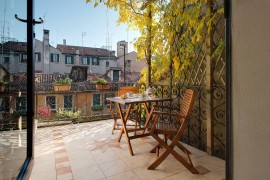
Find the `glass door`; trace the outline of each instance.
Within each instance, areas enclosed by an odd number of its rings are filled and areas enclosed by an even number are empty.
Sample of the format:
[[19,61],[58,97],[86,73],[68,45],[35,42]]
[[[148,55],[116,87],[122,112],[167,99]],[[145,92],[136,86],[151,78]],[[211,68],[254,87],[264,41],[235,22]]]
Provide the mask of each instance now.
[[[33,124],[28,112],[29,101],[29,85],[27,85],[29,82],[29,64],[32,58],[31,56],[32,52],[31,47],[29,50],[29,39],[27,37],[27,29],[29,31],[29,27],[26,22],[21,22],[20,18],[25,19],[29,18],[29,11],[27,15],[27,3],[31,2],[33,1],[22,0],[18,1],[12,0],[0,0],[0,35],[1,39],[0,44],[0,179],[11,179],[20,177],[23,173],[21,173],[21,169],[26,169],[25,163],[27,159],[31,159],[32,155],[31,148],[28,147],[32,141],[29,137],[29,133],[32,134],[32,128],[28,128]],[[32,9],[32,6],[28,6],[28,10]],[[30,31],[34,32],[31,27]]]

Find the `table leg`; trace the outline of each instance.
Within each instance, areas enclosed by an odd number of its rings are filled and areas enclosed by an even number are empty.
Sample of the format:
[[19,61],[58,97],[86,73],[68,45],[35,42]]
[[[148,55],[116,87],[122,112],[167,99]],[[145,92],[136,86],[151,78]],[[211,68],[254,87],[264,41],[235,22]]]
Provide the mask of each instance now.
[[122,119],[122,126],[121,131],[118,138],[118,142],[120,142],[122,135],[122,133],[125,133],[126,137],[126,140],[128,144],[129,150],[131,155],[134,156],[132,148],[130,141],[130,140],[127,129],[126,125],[128,117],[130,113],[131,107],[131,103],[128,107],[126,114],[126,115],[124,118],[122,111],[121,106],[122,105],[118,104],[118,107],[121,119]]

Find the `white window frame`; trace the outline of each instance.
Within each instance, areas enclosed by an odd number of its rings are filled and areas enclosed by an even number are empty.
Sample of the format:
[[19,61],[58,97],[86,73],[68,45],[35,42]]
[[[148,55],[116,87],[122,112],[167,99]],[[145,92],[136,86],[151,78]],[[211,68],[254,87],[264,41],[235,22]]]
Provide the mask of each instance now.
[[51,53],[52,55],[52,60],[51,58],[50,62],[55,63],[59,63],[60,59],[59,54],[55,53]]
[[88,57],[83,57],[82,60],[82,65],[88,65]]

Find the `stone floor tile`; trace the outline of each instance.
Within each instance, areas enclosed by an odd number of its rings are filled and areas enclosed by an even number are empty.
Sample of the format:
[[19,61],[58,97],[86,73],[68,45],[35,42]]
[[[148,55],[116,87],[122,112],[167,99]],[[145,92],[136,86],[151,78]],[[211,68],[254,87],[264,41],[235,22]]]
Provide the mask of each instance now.
[[149,170],[148,171],[147,166],[143,167],[137,169],[133,169],[133,170],[138,177],[143,180],[145,179],[149,180],[153,180],[160,179],[173,175],[174,174],[170,172],[170,171],[166,169],[167,170],[156,168],[158,169],[153,170]]
[[69,166],[67,167],[60,168],[56,170],[57,174],[57,176],[69,173],[73,172],[71,171],[71,167]]
[[119,157],[114,151],[110,150],[109,150],[107,151],[106,151],[103,153],[98,154],[94,156],[95,161],[99,164],[101,164],[117,160],[119,159]]
[[206,179],[202,176],[204,175],[193,174],[187,170],[186,171],[170,176],[167,177],[162,180],[194,180],[192,179],[200,180],[204,180]]
[[58,176],[57,174],[57,180],[73,180],[74,179],[72,173],[67,173],[65,174],[60,175]]
[[70,164],[72,171],[74,171],[90,167],[95,166],[97,166],[98,165],[96,161],[92,158],[90,159],[74,159],[70,160]]
[[70,162],[68,161],[64,162],[58,163],[55,165],[56,169],[64,168],[65,167],[69,167],[70,166]]
[[112,176],[111,176],[106,179],[111,180],[137,180],[140,178],[132,171],[128,171],[123,173],[122,173]]
[[117,161],[113,161],[108,163],[101,164],[100,166],[102,170],[106,177],[107,177],[121,173],[127,171],[131,170],[131,168],[126,165],[122,160],[115,160]]
[[30,176],[29,180],[56,180],[56,170],[49,170],[51,171],[46,171],[38,173],[34,173],[32,172]]
[[82,169],[73,173],[73,176],[75,180],[90,180],[101,179],[105,178],[105,177],[99,166],[92,166],[94,167],[90,167]]
[[55,164],[65,162],[69,161],[69,159],[67,155],[66,156],[58,158],[55,159],[55,163],[57,163]]

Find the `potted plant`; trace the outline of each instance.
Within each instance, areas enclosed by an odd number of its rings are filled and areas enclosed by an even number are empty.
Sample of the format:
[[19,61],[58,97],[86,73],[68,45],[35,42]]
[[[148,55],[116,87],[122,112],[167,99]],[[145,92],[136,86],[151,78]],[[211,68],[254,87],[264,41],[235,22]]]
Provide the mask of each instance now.
[[76,111],[75,109],[67,109],[59,108],[56,112],[56,117],[61,120],[64,119],[72,120],[73,123],[78,122],[78,121],[81,116],[81,111],[79,110]]
[[100,111],[104,108],[103,107],[102,105],[94,105],[96,106],[92,106],[91,110],[92,108],[92,111]]
[[54,91],[70,91],[72,81],[73,80],[68,77],[64,78],[66,79],[59,79],[54,81]]
[[8,82],[0,81],[0,92],[4,92],[6,85],[8,85]]
[[110,89],[110,86],[104,78],[99,78],[95,81],[96,87],[96,89]]

